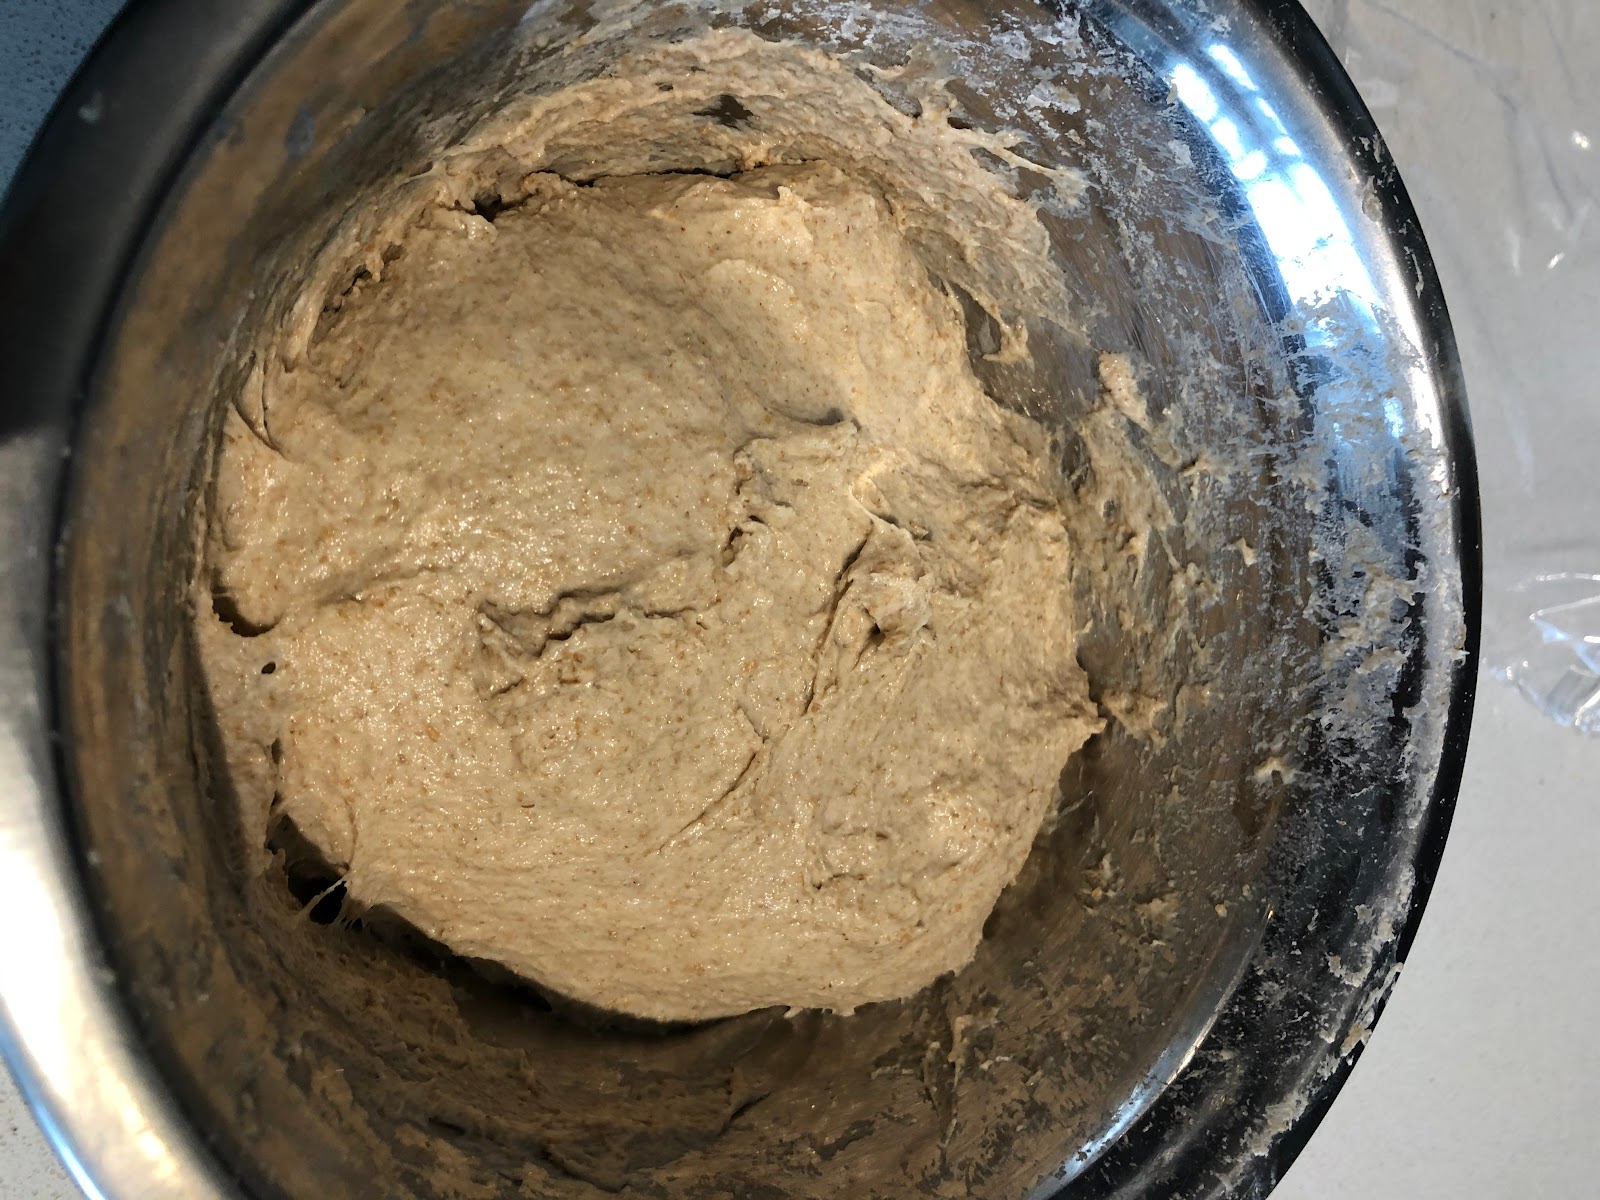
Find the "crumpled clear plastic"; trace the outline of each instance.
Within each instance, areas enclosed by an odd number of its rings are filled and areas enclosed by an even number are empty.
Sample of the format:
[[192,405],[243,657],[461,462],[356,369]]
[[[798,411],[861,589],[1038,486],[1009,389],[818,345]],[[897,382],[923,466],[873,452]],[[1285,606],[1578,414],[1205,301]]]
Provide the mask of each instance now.
[[1488,589],[1485,630],[1485,660],[1488,673],[1514,686],[1549,718],[1587,734],[1600,735],[1600,572],[1537,571]]

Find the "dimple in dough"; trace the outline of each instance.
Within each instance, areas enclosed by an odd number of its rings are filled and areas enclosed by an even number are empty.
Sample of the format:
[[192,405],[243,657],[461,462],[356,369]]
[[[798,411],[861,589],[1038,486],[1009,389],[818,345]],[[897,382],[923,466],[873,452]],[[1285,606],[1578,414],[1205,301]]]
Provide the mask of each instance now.
[[962,312],[914,255],[880,195],[829,166],[814,163],[721,177],[673,174],[602,179],[587,187],[540,175],[498,220],[439,210],[413,230],[381,282],[358,283],[323,323],[302,364],[272,386],[270,429],[228,418],[206,553],[229,624],[204,605],[198,617],[207,678],[232,763],[270,777],[275,800],[255,821],[289,820],[340,870],[356,903],[387,906],[460,954],[495,961],[573,999],[645,1018],[693,1021],[775,1005],[843,1010],[907,995],[970,961],[989,912],[1028,854],[1066,761],[1098,726],[1075,655],[1067,533],[1045,433],[986,397],[970,366]]

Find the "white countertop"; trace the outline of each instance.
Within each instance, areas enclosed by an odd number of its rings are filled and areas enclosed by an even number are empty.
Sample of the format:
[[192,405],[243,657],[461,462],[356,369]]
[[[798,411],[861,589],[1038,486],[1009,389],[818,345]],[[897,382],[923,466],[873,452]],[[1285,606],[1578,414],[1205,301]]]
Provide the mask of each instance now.
[[[1452,307],[1467,373],[1482,467],[1493,652],[1514,642],[1526,613],[1504,605],[1510,585],[1544,571],[1600,572],[1600,386],[1595,373],[1600,303],[1600,5],[1593,0],[1306,0],[1372,107],[1420,212]],[[1600,741],[1559,727],[1504,683],[1485,677],[1456,822],[1426,917],[1387,1012],[1345,1090],[1273,1200],[1571,1200],[1600,1195],[1600,1149],[1593,1126],[1600,1109],[1600,869]],[[0,181],[7,179],[51,99],[122,0],[0,0]],[[0,1071],[0,1198],[71,1200],[77,1195],[6,1076]]]

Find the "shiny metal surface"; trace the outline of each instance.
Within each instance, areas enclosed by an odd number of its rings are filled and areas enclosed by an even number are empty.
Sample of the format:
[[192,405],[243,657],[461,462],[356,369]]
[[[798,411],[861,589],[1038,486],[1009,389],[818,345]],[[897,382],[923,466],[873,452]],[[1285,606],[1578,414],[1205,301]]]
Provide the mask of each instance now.
[[153,5],[118,22],[115,45],[98,49],[62,99],[0,207],[0,335],[10,367],[0,414],[0,900],[7,914],[0,963],[0,1044],[18,1085],[75,1182],[91,1197],[221,1198],[237,1194],[155,1068],[121,998],[83,883],[83,847],[75,843],[63,797],[54,701],[51,609],[61,482],[75,406],[91,370],[92,351],[136,242],[175,164],[207,117],[214,97],[284,14],[274,6],[246,2],[224,14],[208,3]]
[[[1237,693],[1172,762],[1110,737],[1084,771],[1061,834],[997,922],[996,946],[1022,945],[1044,919],[1067,921],[1054,936],[1117,960],[1116,907],[1077,910],[1085,847],[1115,851],[1134,903],[1151,827],[1170,837],[1234,916],[1177,940],[1180,968],[1142,994],[1162,1009],[1137,1037],[1129,1019],[1079,1031],[1114,1048],[1111,1066],[1059,1068],[1103,1092],[1027,1119],[1038,1195],[1261,1194],[1303,1141],[1384,1002],[1441,847],[1465,736],[1476,623],[1475,502],[1463,398],[1442,301],[1403,193],[1348,87],[1304,20],[1281,7],[1097,1],[1082,8],[1093,63],[1053,55],[1079,18],[1024,8],[929,6],[923,19],[991,44],[1017,37],[1084,100],[1081,119],[1031,131],[1044,150],[1069,127],[1097,184],[1096,223],[1064,231],[1063,253],[1100,307],[1094,342],[1172,366],[1160,407],[1186,416],[1218,452],[1252,446],[1250,477],[1212,497],[1220,529],[1268,532],[1258,551],[1277,572],[1258,582],[1217,564],[1232,538],[1187,547],[1226,593],[1207,636],[1234,658],[1208,686]],[[473,1181],[506,1188],[518,1155],[553,1155],[563,1194],[589,1194],[563,1130],[528,1124],[503,1156],[484,1141],[477,1110],[430,1109],[421,1097],[490,1069],[468,1035],[437,1023],[464,1003],[421,1014],[439,1040],[399,1091],[329,1032],[355,1009],[294,1025],[324,969],[420,989],[422,975],[331,939],[304,960],[252,929],[271,905],[207,865],[216,837],[196,772],[176,582],[210,411],[184,399],[228,383],[230,341],[268,268],[285,265],[326,204],[385,178],[427,103],[384,107],[405,86],[460,96],[450,63],[471,62],[480,105],[519,85],[516,65],[493,49],[523,13],[509,4],[464,5],[447,20],[352,1],[319,5],[237,91],[174,187],[160,170],[141,181],[157,224],[130,218],[121,237],[146,256],[121,289],[91,279],[74,301],[121,307],[97,358],[90,331],[61,356],[73,379],[35,378],[39,410],[6,425],[6,578],[0,875],[13,911],[36,914],[0,961],[13,1064],[81,1181],[108,1196],[222,1195],[231,1184],[182,1113],[193,1112],[232,1170],[293,1195],[344,1185],[429,1194],[429,1172],[396,1156],[407,1124],[478,1159]],[[953,1017],[977,1000],[954,987],[933,1007],[794,1028],[737,1024],[670,1051],[611,1034],[597,1048],[670,1077],[682,1053],[777,1069],[717,1040],[800,1041],[808,1065],[936,1038],[955,1056]],[[78,441],[63,617],[69,769],[79,801],[72,838],[53,756],[45,615],[56,475],[70,433],[67,402],[91,376],[91,407]],[[894,1194],[896,1161],[850,1157],[841,1115],[835,1175],[794,1176],[793,1194]],[[1043,417],[1069,423],[1090,392],[1067,346],[1053,378],[991,381]],[[1161,813],[1151,786],[1191,769],[1201,747],[1227,769],[1185,785],[1222,826],[1197,832]],[[290,8],[262,5],[235,29],[212,79],[226,95]],[[780,1084],[693,1154],[748,1158],[750,1123],[785,1124]],[[969,1099],[958,1072],[926,1083],[947,1144]],[[1104,677],[1140,685],[1123,642],[1090,642]],[[335,1092],[331,1071],[368,1115],[344,1125],[306,1106]],[[1020,974],[996,957],[993,978],[1073,985],[1072,964]],[[650,1165],[654,1187],[704,1189],[711,1174]],[[978,110],[1016,80],[974,59]],[[1050,1007],[998,1030],[1036,1048]],[[966,1182],[976,1194],[1021,1194],[1012,1173]],[[152,6],[152,33],[196,14],[175,3]],[[797,1068],[834,1105],[850,1076],[826,1077]],[[1193,372],[1214,345],[1238,374]],[[552,1063],[565,1043],[546,1039],[518,1051]],[[97,928],[79,853],[107,910]],[[306,151],[288,130],[328,133]],[[110,976],[102,933],[124,975]],[[1223,628],[1228,611],[1255,632]],[[895,30],[871,51],[893,55]]]
[[8,598],[26,586],[37,599],[27,610],[8,606],[0,630],[0,779],[5,780],[0,818],[0,904],[10,916],[0,959],[0,994],[4,1000],[3,1049],[27,1098],[74,1178],[89,1195],[101,1194],[100,1180],[131,1180],[139,1190],[106,1194],[202,1197],[227,1194],[227,1187],[192,1128],[180,1119],[126,1017],[79,882],[77,864],[64,823],[47,726],[48,669],[43,649],[54,479],[61,453],[43,437],[12,436],[0,450],[0,536]]

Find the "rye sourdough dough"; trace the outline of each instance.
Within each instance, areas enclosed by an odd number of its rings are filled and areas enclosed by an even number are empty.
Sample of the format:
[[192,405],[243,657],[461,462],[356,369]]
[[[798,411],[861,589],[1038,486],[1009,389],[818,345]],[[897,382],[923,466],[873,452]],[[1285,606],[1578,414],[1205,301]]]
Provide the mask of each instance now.
[[221,451],[207,556],[224,621],[202,608],[202,652],[231,762],[272,775],[273,809],[247,815],[257,829],[286,818],[342,872],[356,903],[387,906],[462,955],[494,960],[568,997],[657,1020],[702,1019],[773,1005],[840,1009],[907,995],[970,960],[992,905],[1025,859],[1067,760],[1097,726],[1074,648],[1066,535],[1045,435],[985,396],[970,368],[961,311],[913,254],[877,193],[826,165],[760,168],[729,178],[671,174],[602,179],[588,187],[541,175],[495,223],[453,212],[420,222],[379,284],[358,285],[320,328],[303,365],[273,394],[270,437],[231,415]]

